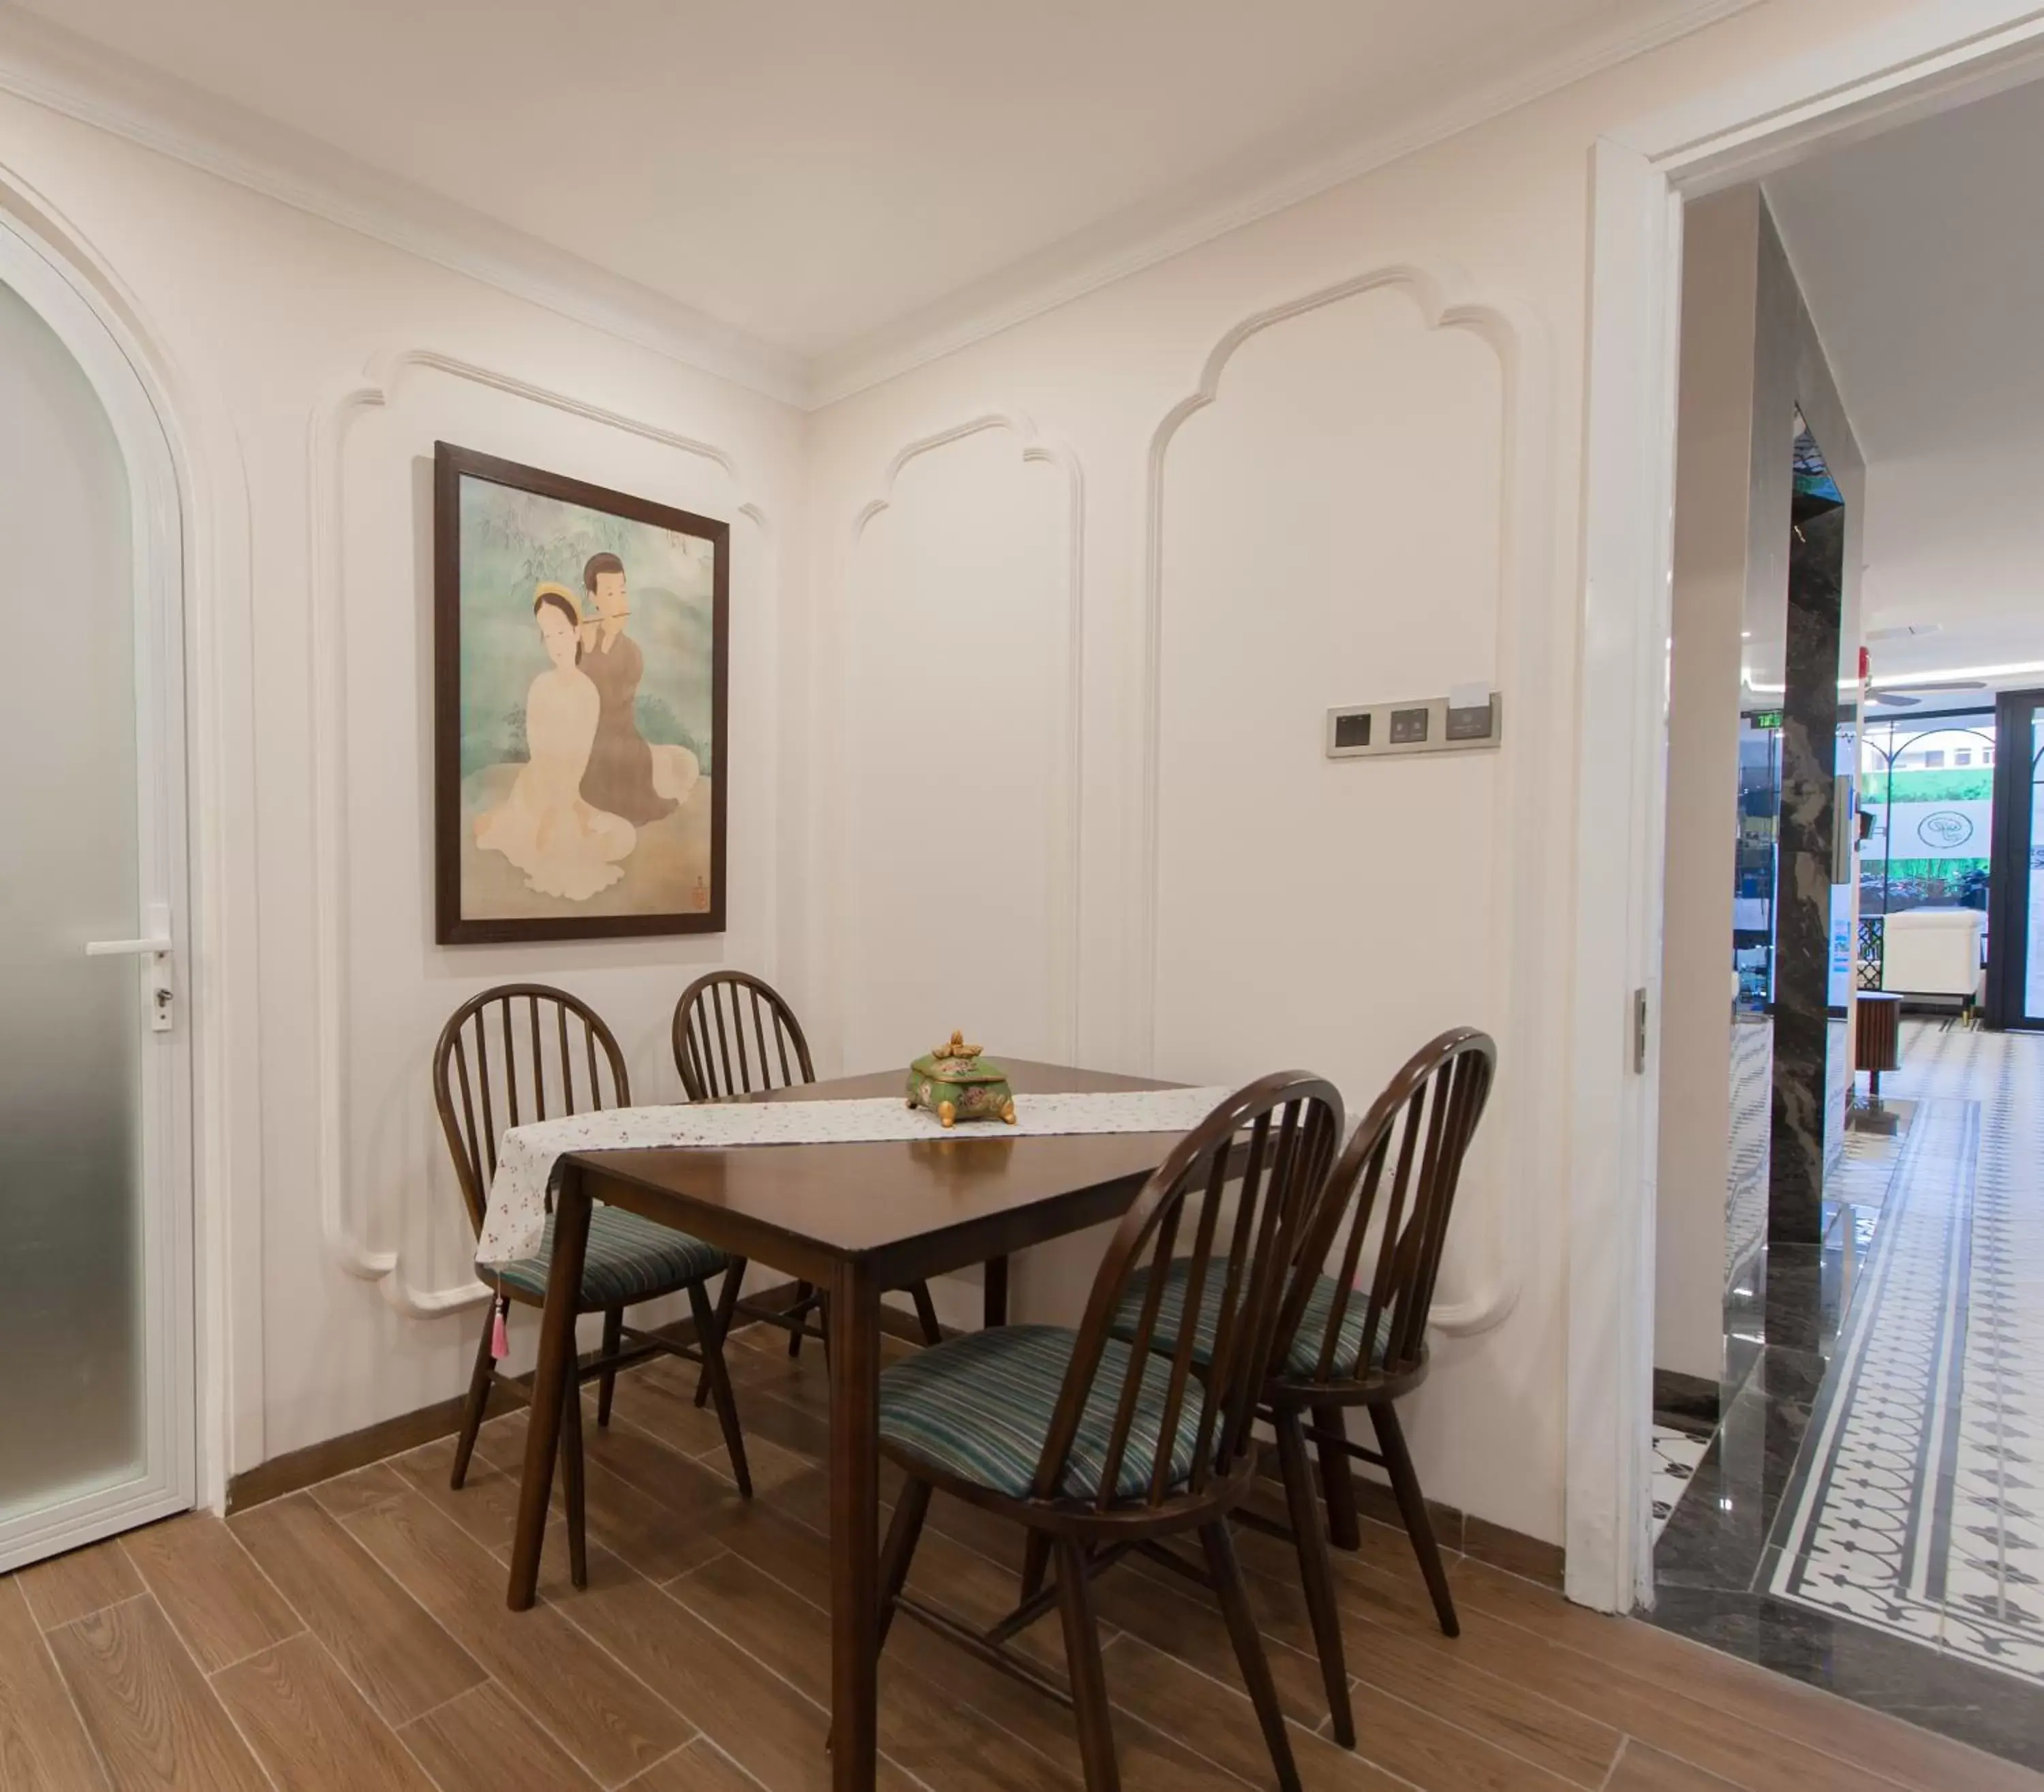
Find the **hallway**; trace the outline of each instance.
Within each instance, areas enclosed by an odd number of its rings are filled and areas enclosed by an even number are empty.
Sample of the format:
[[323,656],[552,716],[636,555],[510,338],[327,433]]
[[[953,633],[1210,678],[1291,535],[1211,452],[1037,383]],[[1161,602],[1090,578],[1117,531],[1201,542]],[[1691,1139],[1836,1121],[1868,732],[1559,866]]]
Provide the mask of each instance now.
[[1906,1028],[1903,1071],[1888,1079],[1887,1094],[1908,1121],[1894,1156],[1855,1149],[1842,1179],[1848,1200],[1877,1202],[1879,1221],[1842,1332],[1824,1363],[1768,1348],[1676,1506],[1657,1552],[1660,1624],[2034,1764],[2044,1755],[2031,1716],[2044,1684],[2044,1526],[2038,1524],[2036,1414],[2044,1382],[2044,1325],[2035,1305],[2044,1283],[2044,1167],[2039,1159],[2044,1037],[1911,1023]]

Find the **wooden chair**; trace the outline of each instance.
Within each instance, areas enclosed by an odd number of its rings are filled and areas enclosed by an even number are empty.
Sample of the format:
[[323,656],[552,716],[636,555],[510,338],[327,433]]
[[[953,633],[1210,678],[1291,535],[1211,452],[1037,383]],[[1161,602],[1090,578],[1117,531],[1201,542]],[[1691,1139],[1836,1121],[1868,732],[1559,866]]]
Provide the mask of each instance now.
[[[471,1224],[480,1236],[502,1127],[631,1103],[626,1064],[612,1031],[591,1008],[567,992],[534,983],[493,987],[462,1004],[444,1025],[431,1060],[435,1102]],[[736,1409],[723,1356],[724,1332],[710,1304],[705,1284],[727,1267],[725,1253],[689,1235],[620,1209],[597,1205],[592,1217],[579,1310],[604,1313],[601,1346],[595,1356],[580,1359],[566,1391],[562,1456],[574,1584],[586,1585],[579,1388],[593,1379],[599,1381],[598,1425],[609,1425],[617,1371],[661,1352],[699,1362],[717,1405],[734,1478],[743,1496],[751,1498],[750,1477]],[[524,1397],[525,1390],[498,1371],[491,1350],[494,1320],[513,1303],[544,1306],[554,1225],[550,1216],[538,1255],[509,1265],[479,1267],[478,1273],[498,1290],[484,1318],[449,1485],[462,1487],[493,1383]],[[697,1342],[694,1347],[624,1325],[624,1308],[683,1290],[688,1294]]]
[[[674,1061],[686,1092],[692,1102],[722,1100],[816,1080],[805,1034],[790,1003],[762,979],[737,971],[720,971],[699,978],[684,991],[674,1009],[671,1031]],[[805,1336],[828,1344],[825,1298],[809,1283],[798,1281],[795,1301],[786,1307],[770,1307],[742,1299],[740,1293],[747,1260],[733,1257],[719,1293],[719,1321],[728,1327],[740,1313],[789,1331],[789,1356],[797,1357]],[[939,1343],[943,1336],[926,1282],[909,1288],[926,1344]],[[707,1386],[698,1385],[696,1404],[703,1405]]]
[[[1301,1783],[1227,1521],[1255,1473],[1250,1421],[1266,1372],[1287,1271],[1297,1261],[1341,1136],[1341,1100],[1331,1084],[1301,1073],[1280,1073],[1231,1095],[1181,1140],[1139,1193],[1107,1249],[1080,1328],[1015,1325],[967,1334],[895,1363],[879,1378],[880,1448],[906,1472],[880,1563],[880,1647],[897,1609],[1074,1709],[1088,1792],[1113,1792],[1119,1784],[1091,1579],[1131,1548],[1150,1552],[1216,1591],[1281,1787]],[[932,1490],[938,1487],[1024,1525],[1033,1566],[1016,1610],[982,1632],[903,1591]],[[1197,1372],[1190,1331],[1166,1354],[1155,1351],[1165,1267],[1185,1233],[1193,1241],[1193,1298],[1209,1299],[1216,1324],[1204,1373]],[[1004,1644],[1056,1604],[1062,1617],[1070,1684],[1063,1687]],[[1112,1335],[1135,1275],[1147,1269],[1151,1289],[1127,1339]],[[1204,1573],[1162,1540],[1197,1532],[1204,1557]],[[1050,1558],[1055,1558],[1055,1584],[1040,1585]]]
[[[1495,1044],[1483,1033],[1460,1028],[1441,1034],[1408,1060],[1369,1110],[1332,1174],[1286,1290],[1258,1413],[1275,1431],[1290,1523],[1282,1526],[1245,1511],[1242,1521],[1289,1536],[1294,1540],[1338,1741],[1353,1748],[1355,1738],[1327,1540],[1354,1549],[1361,1540],[1349,1459],[1366,1460],[1385,1470],[1445,1635],[1457,1636],[1459,1627],[1422,1493],[1393,1403],[1424,1380],[1428,1364],[1426,1325],[1454,1198],[1465,1157],[1494,1077]],[[1216,1326],[1209,1304],[1191,1296],[1192,1263],[1181,1258],[1166,1271],[1152,1348],[1168,1350],[1178,1342],[1188,1309],[1197,1313],[1195,1362],[1205,1360]],[[1348,1440],[1343,1415],[1357,1405],[1369,1409],[1379,1448],[1373,1452]],[[1116,1335],[1133,1336],[1152,1290],[1137,1283],[1116,1318]],[[1317,1444],[1328,1529],[1323,1534],[1306,1446]],[[1365,1280],[1361,1276],[1366,1251],[1374,1251]]]

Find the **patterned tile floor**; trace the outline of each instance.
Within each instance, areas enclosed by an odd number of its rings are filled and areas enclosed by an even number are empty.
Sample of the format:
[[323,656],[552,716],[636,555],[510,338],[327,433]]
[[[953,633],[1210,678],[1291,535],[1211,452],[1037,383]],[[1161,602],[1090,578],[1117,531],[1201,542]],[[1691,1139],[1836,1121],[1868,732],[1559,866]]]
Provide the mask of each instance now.
[[1915,1101],[1867,1271],[1783,1508],[1768,1585],[1774,1594],[1890,1631],[2025,1679],[2044,1692],[2044,1037],[1913,1026],[1895,1092]]
[[1653,1427],[1654,1471],[1651,1485],[1654,1521],[1653,1534],[1657,1539],[1664,1530],[1708,1447],[1708,1440],[1671,1428],[1657,1425]]

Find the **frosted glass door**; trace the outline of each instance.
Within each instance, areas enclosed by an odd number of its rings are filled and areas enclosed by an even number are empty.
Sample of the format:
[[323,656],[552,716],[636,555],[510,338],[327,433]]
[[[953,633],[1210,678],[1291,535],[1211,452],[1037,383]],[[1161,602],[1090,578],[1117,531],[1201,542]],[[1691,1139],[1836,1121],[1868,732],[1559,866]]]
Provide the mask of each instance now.
[[189,1448],[170,1436],[180,1367],[163,1322],[171,1306],[189,1307],[167,1289],[170,1191],[161,1172],[166,1036],[152,1031],[146,982],[156,965],[148,955],[88,956],[88,943],[132,940],[169,924],[140,795],[144,765],[163,768],[151,683],[152,632],[140,630],[135,507],[117,429],[77,356],[15,287],[0,283],[0,535],[6,565],[6,645],[0,664],[0,1567],[148,1516],[189,1494]]

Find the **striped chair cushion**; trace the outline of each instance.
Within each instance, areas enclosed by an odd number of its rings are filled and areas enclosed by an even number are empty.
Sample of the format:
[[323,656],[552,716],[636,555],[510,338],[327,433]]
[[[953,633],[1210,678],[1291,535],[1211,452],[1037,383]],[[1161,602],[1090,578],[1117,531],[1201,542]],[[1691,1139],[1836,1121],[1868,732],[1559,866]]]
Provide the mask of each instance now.
[[[1286,1352],[1285,1367],[1290,1374],[1304,1379],[1314,1378],[1339,1286],[1335,1279],[1322,1275],[1308,1296],[1303,1317]],[[1183,1318],[1185,1290],[1193,1259],[1174,1259],[1169,1266],[1151,1343],[1152,1351],[1166,1355],[1174,1349]],[[1202,1285],[1193,1347],[1193,1360],[1202,1367],[1210,1364],[1218,1325],[1218,1311],[1225,1278],[1225,1262],[1217,1259],[1210,1263]],[[1366,1317],[1366,1294],[1352,1294],[1343,1311],[1335,1357],[1338,1373],[1347,1374],[1355,1359]],[[1111,1328],[1116,1336],[1132,1339],[1138,1329],[1150,1274],[1147,1267],[1132,1275],[1126,1295]],[[1381,1366],[1389,1344],[1392,1315],[1381,1316],[1369,1367]]]
[[[975,1332],[920,1352],[887,1369],[880,1378],[879,1436],[896,1451],[949,1475],[1016,1498],[1029,1498],[1078,1334],[1067,1328],[1017,1324]],[[1066,1498],[1096,1501],[1130,1355],[1127,1345],[1109,1340],[1093,1383],[1059,1492]],[[1169,1381],[1169,1364],[1153,1357],[1147,1364],[1115,1489],[1116,1498],[1137,1500],[1147,1494],[1158,1450]],[[1170,1459],[1170,1485],[1178,1487],[1190,1477],[1203,1398],[1197,1382],[1189,1382]]]
[[[636,1303],[707,1279],[724,1269],[729,1259],[724,1252],[694,1236],[622,1209],[597,1203],[593,1207],[582,1283],[580,1310],[586,1312]],[[507,1265],[483,1267],[478,1271],[486,1282],[505,1283],[544,1298],[550,1273],[555,1220],[548,1216],[538,1254]]]

